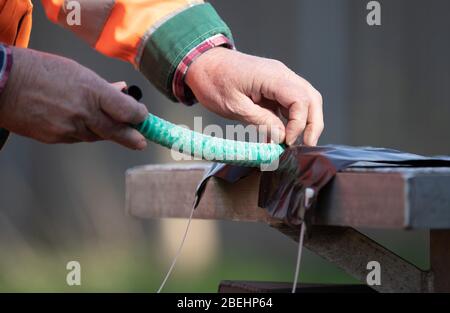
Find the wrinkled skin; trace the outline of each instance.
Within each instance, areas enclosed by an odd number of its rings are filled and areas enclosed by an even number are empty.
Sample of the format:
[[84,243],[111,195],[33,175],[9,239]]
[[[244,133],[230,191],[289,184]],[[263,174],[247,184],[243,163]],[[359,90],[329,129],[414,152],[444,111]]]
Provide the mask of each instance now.
[[[252,56],[224,48],[213,48],[197,58],[189,68],[186,77],[186,81],[198,100],[208,109],[225,117],[251,124],[263,125],[270,129],[275,129],[279,136],[279,141],[292,145],[299,136],[303,134],[303,144],[311,146],[316,145],[324,127],[322,107],[322,98],[319,92],[315,89],[305,80],[296,74],[279,61]],[[288,121],[285,126],[278,115],[279,111]]]
[[29,137],[45,143],[69,143],[85,141],[111,140],[132,149],[144,149],[146,145],[146,139],[129,125],[141,122],[145,119],[148,113],[145,105],[122,93],[119,86],[110,84],[90,70],[69,59],[28,49],[12,48],[14,61],[11,73],[6,86],[0,97],[0,127],[23,136]]

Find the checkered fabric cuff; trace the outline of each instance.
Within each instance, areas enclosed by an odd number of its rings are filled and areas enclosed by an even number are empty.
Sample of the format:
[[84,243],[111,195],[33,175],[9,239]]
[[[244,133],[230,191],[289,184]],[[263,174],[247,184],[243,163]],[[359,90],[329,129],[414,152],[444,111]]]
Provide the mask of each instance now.
[[188,69],[192,62],[203,53],[215,47],[221,46],[229,48],[234,49],[233,43],[225,36],[221,34],[217,34],[205,40],[188,52],[188,53],[181,61],[176,68],[172,82],[172,90],[174,95],[178,101],[187,105],[192,105],[197,102],[193,93],[187,85],[184,80]]

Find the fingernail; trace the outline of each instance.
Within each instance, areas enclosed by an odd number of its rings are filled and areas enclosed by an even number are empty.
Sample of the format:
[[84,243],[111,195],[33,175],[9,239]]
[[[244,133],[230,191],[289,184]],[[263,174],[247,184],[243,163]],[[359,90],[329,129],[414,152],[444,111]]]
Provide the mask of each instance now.
[[145,149],[147,146],[147,142],[145,140],[141,140],[141,142],[140,140],[136,147],[136,149],[141,151]]
[[290,140],[286,142],[288,146],[290,146],[294,144],[295,143],[295,139],[290,139]]
[[272,132],[270,137],[271,141],[272,142],[277,144],[282,143],[283,139],[284,129],[278,128],[274,128]]

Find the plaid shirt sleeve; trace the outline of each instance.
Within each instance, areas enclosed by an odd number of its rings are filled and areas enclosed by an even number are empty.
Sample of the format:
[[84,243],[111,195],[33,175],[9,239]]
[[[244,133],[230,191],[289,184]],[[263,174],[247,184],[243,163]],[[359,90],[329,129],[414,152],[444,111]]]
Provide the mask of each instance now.
[[234,49],[233,43],[225,36],[221,34],[218,34],[209,38],[208,38],[189,51],[185,57],[181,61],[178,65],[175,71],[172,82],[172,90],[174,95],[178,101],[187,105],[192,105],[197,102],[193,93],[190,89],[186,84],[184,80],[188,69],[195,59],[205,52],[215,47],[221,46],[229,48]]
[[[7,46],[0,43],[0,94],[2,93],[6,85],[12,66],[12,53],[11,49]],[[1,149],[5,142],[9,134],[7,130],[0,128],[0,149]]]

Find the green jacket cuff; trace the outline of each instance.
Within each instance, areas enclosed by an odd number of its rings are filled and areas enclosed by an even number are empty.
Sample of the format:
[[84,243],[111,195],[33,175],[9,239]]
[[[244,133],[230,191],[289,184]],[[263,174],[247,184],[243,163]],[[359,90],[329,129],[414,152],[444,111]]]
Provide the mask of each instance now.
[[190,51],[206,39],[217,34],[222,34],[232,41],[232,36],[229,28],[222,20],[214,9],[209,3],[205,3],[191,7],[179,13],[165,22],[154,31],[145,44],[140,63],[139,68],[146,78],[160,91],[174,101],[176,101],[172,89],[172,81],[174,73],[178,65]]

